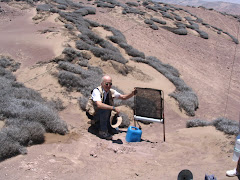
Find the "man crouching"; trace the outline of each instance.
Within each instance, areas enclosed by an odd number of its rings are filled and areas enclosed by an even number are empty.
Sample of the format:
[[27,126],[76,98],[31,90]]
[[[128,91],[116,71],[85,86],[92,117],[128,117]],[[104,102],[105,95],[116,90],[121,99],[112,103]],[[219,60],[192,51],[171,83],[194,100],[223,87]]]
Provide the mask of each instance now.
[[114,102],[113,99],[115,98],[119,99],[126,100],[130,98],[136,94],[136,90],[134,90],[129,94],[123,95],[113,89],[111,89],[112,83],[112,79],[110,76],[106,75],[102,77],[102,79],[101,86],[98,87],[93,90],[88,102],[86,108],[87,113],[91,115],[94,122],[99,122],[99,137],[105,139],[109,140],[113,139],[111,134],[113,134],[115,129],[110,126],[110,118],[111,112],[112,110],[119,114],[120,110],[119,108],[114,106]]

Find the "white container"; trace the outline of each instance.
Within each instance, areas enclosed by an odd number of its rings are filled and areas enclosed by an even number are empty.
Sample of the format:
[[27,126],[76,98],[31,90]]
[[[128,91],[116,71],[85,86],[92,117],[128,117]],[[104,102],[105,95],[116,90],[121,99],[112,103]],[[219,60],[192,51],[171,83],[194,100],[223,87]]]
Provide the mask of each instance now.
[[238,161],[240,156],[240,133],[236,138],[235,147],[234,148],[233,161]]

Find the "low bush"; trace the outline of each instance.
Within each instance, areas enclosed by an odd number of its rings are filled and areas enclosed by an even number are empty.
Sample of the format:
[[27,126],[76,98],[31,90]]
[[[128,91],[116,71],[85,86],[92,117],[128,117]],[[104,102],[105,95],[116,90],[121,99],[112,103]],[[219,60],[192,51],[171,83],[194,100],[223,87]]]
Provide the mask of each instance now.
[[176,28],[178,29],[173,29],[173,31],[172,32],[179,35],[187,35],[188,33],[188,31],[184,28]]
[[127,5],[137,7],[139,6],[137,2],[126,2]]
[[84,111],[86,111],[86,107],[88,100],[88,98],[84,96],[82,96],[78,99],[79,107]]
[[58,9],[52,8],[51,7],[50,12],[55,13],[59,13],[61,11]]
[[[199,105],[198,103],[198,99],[196,94],[191,90],[185,90],[184,85],[182,91],[176,91],[172,93],[169,94],[169,96],[174,97],[172,98],[176,99],[179,104],[179,106],[180,110],[184,109],[187,115],[192,116],[194,116],[197,109]],[[182,88],[181,86],[180,88]]]
[[74,49],[75,48],[68,47],[66,48],[61,52],[66,56],[64,58],[65,60],[70,62],[74,60],[75,58],[82,57],[82,56],[81,52]]
[[160,6],[157,7],[159,11],[160,10],[162,12],[167,12],[168,10],[168,8]]
[[143,15],[146,13],[135,8],[129,7],[125,7],[122,12],[122,14],[132,13],[135,14]]
[[169,14],[166,12],[161,12],[163,17],[173,20],[174,20],[174,17]]
[[195,27],[192,29],[199,29],[199,25],[191,21],[188,22],[192,25],[191,26]]
[[[57,8],[62,10],[66,10],[67,8],[67,6],[65,5],[57,5]],[[50,8],[50,10],[51,10],[51,9]]]
[[224,133],[232,135],[238,135],[239,133],[239,123],[235,121],[227,119],[228,118],[221,117],[216,119],[212,122],[213,124],[213,126],[215,126],[217,130],[223,131]]
[[182,18],[179,16],[174,16],[174,18],[178,21],[182,21]]
[[154,30],[158,30],[159,29],[157,25],[155,24],[150,24],[152,25],[148,26]]
[[125,43],[119,43],[119,46],[123,48],[129,56],[136,57],[140,57],[145,58],[145,54],[144,53],[139,51],[131,46]]
[[149,19],[157,23],[164,25],[166,25],[166,21],[161,20],[156,18],[153,18]]
[[65,87],[70,91],[74,90],[74,89],[81,93],[86,97],[88,97],[93,89],[98,86],[100,85],[103,74],[102,70],[98,67],[96,67],[88,66],[88,69],[82,69],[82,73],[80,74],[76,74],[72,72],[64,71],[60,71],[58,76],[58,80],[61,85]]
[[0,131],[0,145],[1,143],[0,150],[0,161],[5,160],[3,159],[9,158],[16,155],[21,154],[26,154],[27,152],[26,148],[20,145],[19,142],[15,141],[8,136],[6,132],[4,132]]
[[37,5],[36,10],[39,11],[50,11],[51,7],[52,8],[54,7],[50,4],[39,4],[41,5]]
[[110,31],[112,32],[114,37],[117,37],[119,41],[115,43],[126,42],[126,38],[125,37],[122,33],[122,32],[112,27],[104,25],[101,26],[105,29],[105,30]]
[[89,23],[91,27],[97,27],[102,26],[97,22],[93,21],[86,19],[85,18],[85,22]]
[[201,38],[206,39],[208,39],[209,38],[207,33],[203,31],[199,30],[196,30],[199,34]]
[[63,5],[68,6],[68,2],[65,0],[53,0],[54,3],[55,1],[55,3]]
[[187,129],[188,128],[197,127],[202,127],[211,125],[211,123],[207,121],[199,119],[194,119],[192,120],[188,120],[186,124]]
[[233,41],[234,43],[239,44],[239,42],[237,38],[236,38],[232,35],[227,32],[222,32],[228,35]]
[[81,40],[77,40],[79,41],[76,41],[76,48],[80,50],[90,50],[91,46],[87,43]]
[[18,69],[20,68],[21,63],[16,62],[12,59],[9,57],[4,56],[0,56],[0,67],[2,67],[6,69],[8,69],[13,72],[14,72]]
[[0,58],[1,69],[6,73],[1,73],[0,78],[0,113],[1,119],[5,119],[5,125],[0,131],[1,136],[0,137],[0,160],[22,153],[24,154],[27,152],[24,147],[32,144],[41,143],[44,141],[44,132],[50,132],[62,134],[66,134],[68,132],[68,128],[66,123],[60,119],[56,111],[57,106],[53,106],[53,102],[48,102],[44,99],[43,99],[39,93],[29,88],[26,88],[22,83],[18,83],[12,72],[8,70],[3,68],[3,67],[11,69],[10,67],[15,66],[13,61],[8,61],[8,59]]
[[172,97],[179,103],[179,107],[180,109],[184,109],[186,113],[190,116],[194,116],[197,109],[199,105],[197,95],[193,92],[191,88],[187,86],[183,80],[179,78],[179,72],[173,67],[169,65],[167,65],[163,63],[155,57],[150,56],[145,59],[141,58],[131,58],[131,60],[135,60],[134,61],[148,64],[154,68],[162,74],[174,84],[176,88],[175,92],[174,92],[168,95]]
[[179,28],[186,28],[186,25],[182,23],[178,22],[177,21],[176,26]]
[[156,12],[158,11],[158,8],[155,7],[150,5],[147,5],[146,8],[152,10]]
[[197,18],[195,22],[199,23],[203,23],[203,19],[199,18]]
[[73,30],[74,28],[75,27],[71,24],[66,24],[63,26],[69,30]]
[[218,30],[219,31],[223,31],[223,30],[214,26],[211,26],[212,28]]
[[151,26],[154,22],[152,20],[146,19],[144,21],[145,24],[150,24]]
[[97,47],[91,47],[90,50],[96,57],[100,57],[101,59],[105,61],[109,60],[113,60],[124,64],[128,62],[127,61],[122,55],[120,52],[115,52],[111,50]]
[[58,111],[61,111],[65,109],[66,108],[63,103],[63,101],[59,98],[53,99],[53,98],[49,101],[48,102],[49,106],[52,107]]
[[194,21],[193,20],[192,18],[187,16],[188,17],[184,17],[186,20],[190,22],[190,21]]
[[142,5],[145,6],[149,5],[149,2],[148,1],[144,1],[143,0]]
[[78,64],[79,65],[83,67],[88,67],[88,60],[83,58],[80,58]]
[[216,129],[225,133],[226,134],[233,135],[237,136],[239,133],[239,123],[236,121],[231,120],[224,117],[220,117],[216,119],[212,121],[213,122],[197,119],[187,121],[186,126],[187,128],[203,126],[211,126],[209,125],[215,126]]

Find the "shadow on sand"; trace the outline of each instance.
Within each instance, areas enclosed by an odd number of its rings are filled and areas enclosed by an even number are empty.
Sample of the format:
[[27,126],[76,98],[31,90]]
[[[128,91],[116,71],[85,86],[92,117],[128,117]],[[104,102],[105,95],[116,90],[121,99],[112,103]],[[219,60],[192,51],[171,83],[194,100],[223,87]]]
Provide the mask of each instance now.
[[[92,134],[98,136],[96,137],[102,138],[99,136],[98,129],[96,126],[92,125],[88,128],[88,132]],[[116,139],[118,140],[111,140],[113,144],[114,143],[119,144],[123,144],[123,141],[120,139]],[[119,130],[119,133],[127,132],[125,131],[123,131]]]

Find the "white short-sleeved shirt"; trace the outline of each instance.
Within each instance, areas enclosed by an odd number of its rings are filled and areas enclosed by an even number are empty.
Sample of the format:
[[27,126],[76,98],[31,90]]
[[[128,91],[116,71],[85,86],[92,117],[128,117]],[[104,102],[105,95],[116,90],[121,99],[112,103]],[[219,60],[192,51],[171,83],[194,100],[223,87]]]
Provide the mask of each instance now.
[[[100,91],[96,88],[95,88],[92,93],[92,96],[91,96],[94,102],[98,101],[102,101],[101,98],[101,96]],[[121,95],[118,91],[114,90],[114,95],[113,93],[114,98],[117,98],[118,99],[120,95]],[[104,99],[104,101],[107,96],[105,95],[109,94],[105,92],[103,88]]]

